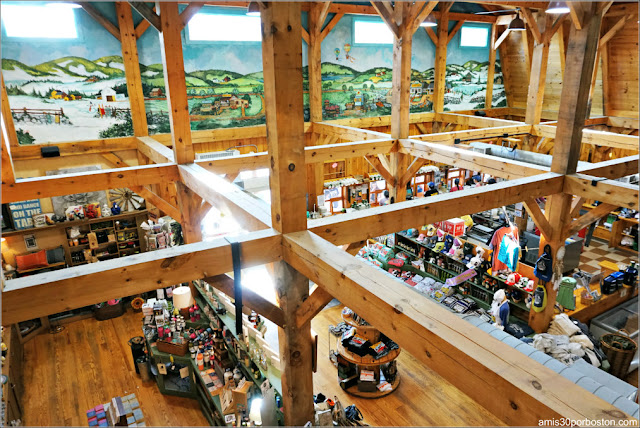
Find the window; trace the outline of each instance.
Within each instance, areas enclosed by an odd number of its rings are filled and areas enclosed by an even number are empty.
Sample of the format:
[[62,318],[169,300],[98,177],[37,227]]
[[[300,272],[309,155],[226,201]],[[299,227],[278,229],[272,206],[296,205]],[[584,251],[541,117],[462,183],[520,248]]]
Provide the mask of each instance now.
[[78,37],[75,21],[74,8],[80,7],[74,4],[53,3],[33,5],[17,4],[9,4],[3,3],[1,6],[1,14],[7,37],[34,38],[61,39],[74,39]]
[[473,26],[469,26],[463,25],[460,31],[460,47],[487,47],[488,45],[489,30],[487,27]]
[[354,44],[394,44],[394,35],[384,22],[358,19],[354,19],[353,33],[354,35]]
[[246,42],[262,42],[261,29],[261,22],[260,17],[242,15],[197,13],[188,23],[188,36],[190,41],[216,41],[231,42],[235,41]]

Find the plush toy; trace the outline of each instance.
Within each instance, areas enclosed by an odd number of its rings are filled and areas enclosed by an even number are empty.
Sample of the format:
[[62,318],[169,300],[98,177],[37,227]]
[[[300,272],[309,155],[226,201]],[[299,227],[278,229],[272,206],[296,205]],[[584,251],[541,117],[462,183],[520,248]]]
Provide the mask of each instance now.
[[112,215],[118,215],[121,213],[121,209],[116,202],[113,202],[111,210]]
[[456,248],[455,251],[453,255],[454,258],[458,260],[462,260],[464,256],[462,248]]
[[484,258],[483,257],[485,253],[485,250],[481,247],[476,247],[476,256],[480,258]]
[[458,249],[460,249],[462,245],[462,243],[458,238],[454,238],[451,246],[448,252],[448,255],[456,257],[455,256],[455,255]]
[[85,207],[85,215],[87,219],[93,219],[98,218],[100,217],[99,208],[99,204],[87,204]]
[[466,266],[470,269],[475,269],[481,266],[482,261],[483,260],[477,257],[473,257]]
[[418,242],[422,242],[425,241],[426,237],[426,235],[421,233],[418,237],[417,240]]
[[454,237],[450,235],[446,235],[445,238],[444,243],[445,243],[443,252],[448,253],[451,248],[452,248],[454,240]]

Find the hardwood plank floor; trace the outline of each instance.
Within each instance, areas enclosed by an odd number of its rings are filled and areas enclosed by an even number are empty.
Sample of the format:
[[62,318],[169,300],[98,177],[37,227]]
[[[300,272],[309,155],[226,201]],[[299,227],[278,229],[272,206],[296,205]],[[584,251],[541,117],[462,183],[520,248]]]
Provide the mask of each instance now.
[[135,393],[139,401],[148,426],[208,426],[196,400],[162,395],[154,381],[143,382],[136,373],[128,342],[131,337],[141,335],[141,314],[129,311],[121,317],[105,321],[98,321],[92,318],[68,324],[63,332],[56,334],[42,334],[24,345],[25,358],[24,371],[25,393],[23,399],[23,423],[28,426],[87,426],[86,410],[109,400],[114,396]]
[[344,306],[340,305],[324,310],[312,320],[312,328],[318,335],[318,372],[314,376],[314,393],[321,392],[329,397],[336,396],[345,407],[354,403],[362,413],[366,423],[375,426],[504,426],[501,421],[422,363],[406,352],[402,352],[398,358],[398,371],[401,377],[400,383],[397,389],[389,395],[381,398],[371,399],[361,398],[347,394],[338,386],[337,370],[329,360],[329,340],[332,349],[336,349],[336,338],[328,335],[328,326],[341,321],[340,312]]
[[[143,383],[135,371],[128,343],[130,338],[141,334],[141,314],[129,310],[124,316],[107,321],[85,320],[65,325],[66,329],[58,334],[42,334],[26,344],[24,369],[25,392],[23,402],[24,424],[34,426],[56,425],[61,426],[86,426],[86,410],[115,396],[136,393],[148,426],[202,426],[207,424],[196,400],[161,395],[154,381]],[[318,373],[314,375],[314,391],[322,393],[329,397],[337,396],[344,406],[355,404],[361,411],[367,424],[378,426],[446,426],[501,425],[500,421],[434,372],[405,352],[400,355],[398,364],[401,381],[398,389],[388,396],[376,399],[364,399],[346,394],[338,386],[336,369],[328,359],[329,348],[328,325],[339,323],[341,306],[325,309],[312,322],[312,328],[319,334]],[[335,337],[331,335],[331,345],[335,350]]]

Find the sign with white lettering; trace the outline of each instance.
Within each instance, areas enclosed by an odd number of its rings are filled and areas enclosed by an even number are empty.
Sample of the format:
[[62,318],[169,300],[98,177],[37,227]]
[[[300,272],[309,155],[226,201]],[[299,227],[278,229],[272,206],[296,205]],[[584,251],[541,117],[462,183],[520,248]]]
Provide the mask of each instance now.
[[30,228],[34,227],[32,217],[35,214],[39,214],[42,212],[39,199],[32,200],[9,203],[9,209],[11,213],[14,226],[17,230]]

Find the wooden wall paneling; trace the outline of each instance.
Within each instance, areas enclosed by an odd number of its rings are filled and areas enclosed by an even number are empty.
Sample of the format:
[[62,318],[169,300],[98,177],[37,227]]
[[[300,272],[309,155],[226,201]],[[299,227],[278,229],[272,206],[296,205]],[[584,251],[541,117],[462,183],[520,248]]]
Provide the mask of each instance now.
[[193,162],[195,158],[191,136],[189,109],[187,100],[186,83],[181,34],[182,28],[180,16],[178,12],[178,4],[174,2],[159,2],[161,28],[163,32],[159,33],[168,106],[170,110],[169,114],[171,129],[173,149],[177,163],[181,164]]
[[135,136],[148,136],[148,129],[145,104],[140,71],[137,43],[131,8],[130,4],[123,2],[116,2],[115,7],[118,20],[122,54],[125,71],[125,75],[134,133]]
[[[627,22],[621,30],[607,43],[608,51],[608,88],[609,92],[608,99],[609,107],[607,114],[612,116],[633,117],[638,118],[638,100],[639,96],[638,85],[638,25],[636,17]],[[637,16],[638,3],[630,3],[629,6],[635,8]]]

